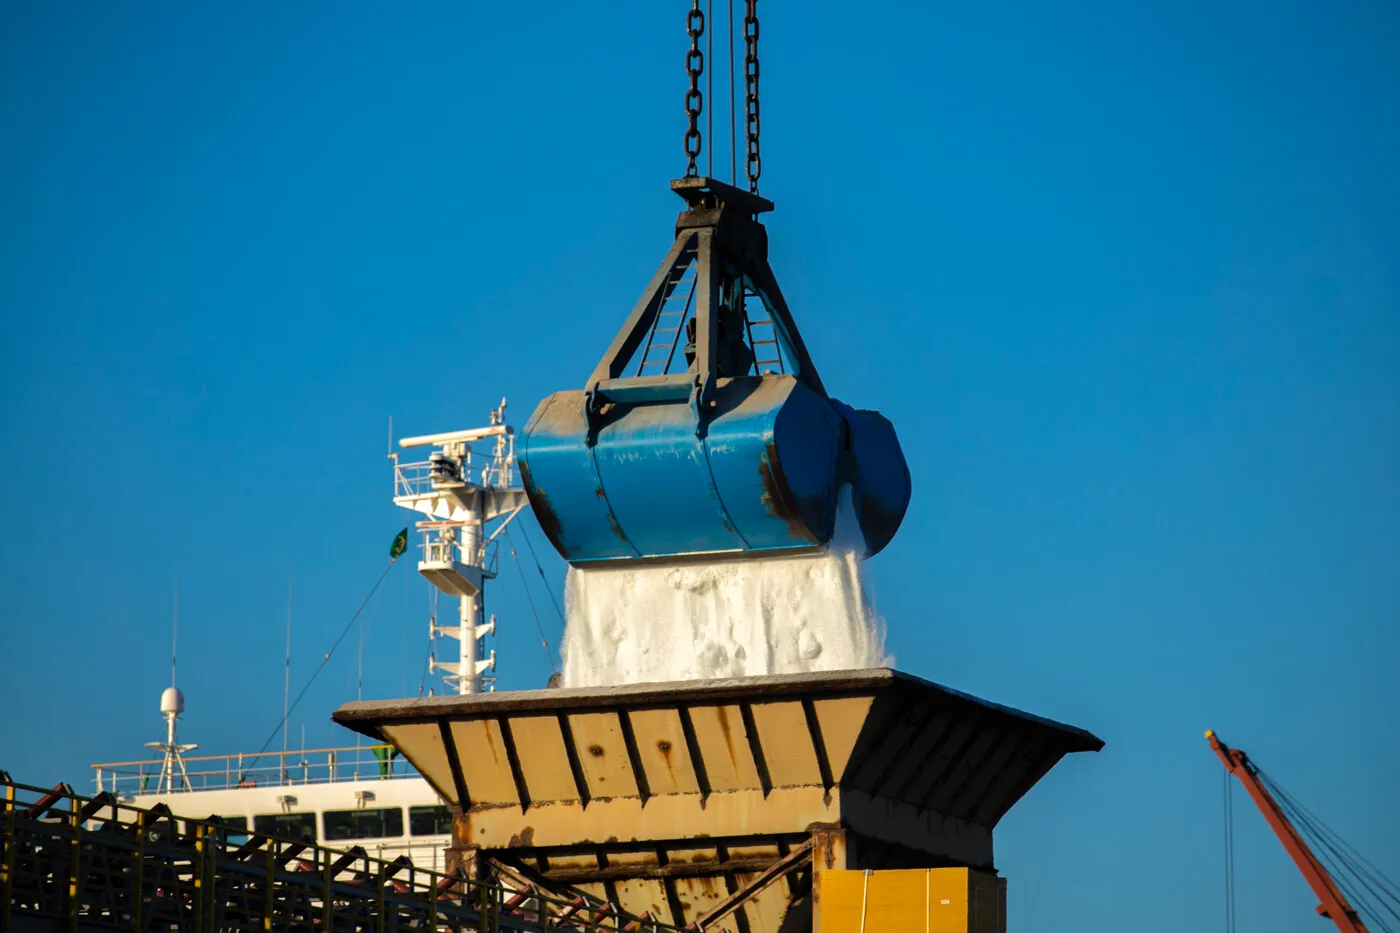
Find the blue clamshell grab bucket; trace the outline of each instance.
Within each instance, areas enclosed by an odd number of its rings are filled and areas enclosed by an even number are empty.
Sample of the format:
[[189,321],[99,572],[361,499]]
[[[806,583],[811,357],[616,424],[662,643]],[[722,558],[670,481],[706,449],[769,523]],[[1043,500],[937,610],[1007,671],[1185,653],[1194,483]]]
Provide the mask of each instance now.
[[[681,226],[676,247],[585,389],[557,392],[540,402],[516,446],[522,479],[538,522],[561,555],[574,564],[704,557],[750,556],[824,548],[832,541],[841,486],[849,486],[867,557],[881,550],[897,531],[910,499],[910,476],[892,425],[878,413],[854,409],[826,395],[763,260],[761,268],[743,269],[708,230]],[[678,371],[645,375],[648,360],[662,357]],[[712,275],[721,287],[705,290],[707,265],[728,258]],[[772,340],[754,339],[755,325],[772,323]],[[763,343],[782,349],[770,360],[756,357]],[[768,319],[755,322],[747,307],[763,307]],[[676,354],[690,317],[684,358]],[[667,311],[684,297],[684,311]]]

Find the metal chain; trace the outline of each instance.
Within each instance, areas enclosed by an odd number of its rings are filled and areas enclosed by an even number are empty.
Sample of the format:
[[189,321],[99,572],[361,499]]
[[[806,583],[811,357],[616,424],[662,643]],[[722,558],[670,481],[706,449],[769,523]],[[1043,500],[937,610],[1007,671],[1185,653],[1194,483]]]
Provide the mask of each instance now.
[[684,138],[684,149],[688,159],[686,177],[694,177],[698,175],[697,160],[702,150],[703,143],[698,121],[703,110],[703,95],[699,87],[700,78],[704,70],[704,55],[700,48],[700,38],[705,32],[705,19],[699,0],[693,0],[693,6],[687,17],[687,32],[691,40],[691,47],[686,58],[686,71],[691,83],[685,98],[685,108],[689,123]]
[[747,147],[746,170],[751,192],[757,194],[759,178],[761,174],[761,163],[759,143],[760,124],[759,109],[759,60],[758,53],[759,23],[756,12],[756,0],[746,0],[746,13],[744,21],[745,54],[744,69],[746,88],[746,133]]

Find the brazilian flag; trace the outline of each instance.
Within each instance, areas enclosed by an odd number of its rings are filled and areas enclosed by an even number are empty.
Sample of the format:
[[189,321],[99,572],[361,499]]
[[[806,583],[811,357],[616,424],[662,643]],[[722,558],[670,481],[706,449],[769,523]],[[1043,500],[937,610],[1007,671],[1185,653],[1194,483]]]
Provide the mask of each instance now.
[[396,535],[391,546],[390,553],[391,560],[396,560],[406,551],[408,536],[408,530],[406,527]]

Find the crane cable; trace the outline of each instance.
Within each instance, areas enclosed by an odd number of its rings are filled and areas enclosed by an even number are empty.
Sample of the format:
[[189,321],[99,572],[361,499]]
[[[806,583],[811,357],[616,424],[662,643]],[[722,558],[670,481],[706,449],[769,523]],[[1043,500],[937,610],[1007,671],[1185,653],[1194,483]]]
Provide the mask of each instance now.
[[1236,933],[1236,915],[1233,816],[1233,800],[1232,795],[1233,777],[1229,771],[1223,771],[1223,808],[1225,864],[1225,933]]
[[[1392,925],[1386,914],[1400,923],[1400,887],[1270,776],[1253,759],[1243,763],[1274,800],[1281,813],[1327,873],[1340,893],[1350,904],[1351,909],[1378,933],[1400,933],[1400,926]],[[1225,874],[1225,933],[1236,933],[1236,908],[1232,787],[1231,772],[1227,770],[1223,775]]]
[[530,553],[536,569],[541,579],[544,583],[546,592],[560,621],[561,626],[564,622],[564,615],[554,597],[552,588],[549,586],[542,567],[526,530],[522,526],[521,533],[526,546]]
[[321,662],[296,697],[256,755],[241,769],[239,777],[240,781],[246,776],[247,772],[267,750],[280,731],[284,728],[291,714],[304,697],[307,691],[327,664],[335,651],[360,617],[366,606],[377,592],[398,558],[396,554],[392,556],[382,572],[329,650],[325,654]]
[[1400,901],[1400,886],[1386,877],[1377,867],[1363,856],[1353,847],[1290,794],[1270,776],[1260,772],[1261,778],[1275,795],[1296,811],[1303,822],[1316,830],[1318,834],[1330,840],[1339,848],[1345,851],[1355,863],[1359,863],[1365,869],[1361,873],[1367,875],[1392,897]]
[[1400,922],[1400,888],[1338,834],[1325,824],[1273,779],[1255,765],[1254,770],[1290,820],[1326,865],[1335,883],[1358,913],[1364,913],[1369,924],[1381,933],[1395,933],[1396,929],[1383,917],[1383,912]]
[[[509,526],[507,526],[505,532],[510,553],[516,565],[530,610],[538,631],[543,649],[546,654],[552,674],[558,674],[559,670],[550,647],[528,586],[521,562],[515,547]],[[543,570],[539,566],[537,560],[536,565],[543,578]],[[550,597],[553,602],[552,592]]]
[[1319,858],[1326,861],[1335,882],[1352,903],[1353,909],[1367,914],[1372,926],[1385,933],[1394,930],[1381,915],[1382,910],[1400,921],[1400,913],[1387,900],[1400,907],[1400,892],[1393,883],[1338,835],[1318,819],[1276,782],[1261,773],[1261,778],[1294,823],[1307,831],[1309,843],[1321,853]]

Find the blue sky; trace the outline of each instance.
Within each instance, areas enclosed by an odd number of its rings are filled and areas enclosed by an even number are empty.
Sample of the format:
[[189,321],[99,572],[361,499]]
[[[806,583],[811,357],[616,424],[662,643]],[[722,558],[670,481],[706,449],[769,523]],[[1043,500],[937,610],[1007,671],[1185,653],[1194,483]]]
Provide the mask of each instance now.
[[[845,401],[884,411],[898,426],[916,483],[904,529],[869,570],[901,669],[1097,732],[1107,749],[1063,763],[1004,820],[996,839],[1015,924],[1045,931],[1214,929],[1222,914],[1221,774],[1201,735],[1208,726],[1246,750],[1391,876],[1400,876],[1400,685],[1400,181],[1400,8],[1384,3],[763,4],[763,192],[779,204],[769,222],[774,266],[826,385]],[[183,735],[211,752],[256,749],[280,717],[287,569],[294,567],[294,681],[307,676],[374,581],[402,519],[391,504],[385,436],[476,425],[503,394],[518,426],[547,392],[581,385],[668,247],[676,202],[665,181],[682,172],[684,2],[592,5],[84,4],[27,0],[0,9],[0,396],[3,400],[0,689],[0,766],[33,783],[87,782],[89,762],[137,757],[160,730],[156,699],[168,680],[172,577],[180,578],[180,680],[190,702]],[[365,695],[416,693],[425,649],[427,587],[398,565],[365,618]],[[1237,808],[1240,929],[1318,931],[1311,896],[1253,809]],[[540,686],[549,671],[513,565],[493,592],[502,688]],[[338,742],[328,712],[355,692],[355,645],[348,638],[293,718],[293,741]],[[543,626],[557,648],[560,624],[527,562]],[[563,565],[534,537],[556,592]]]

